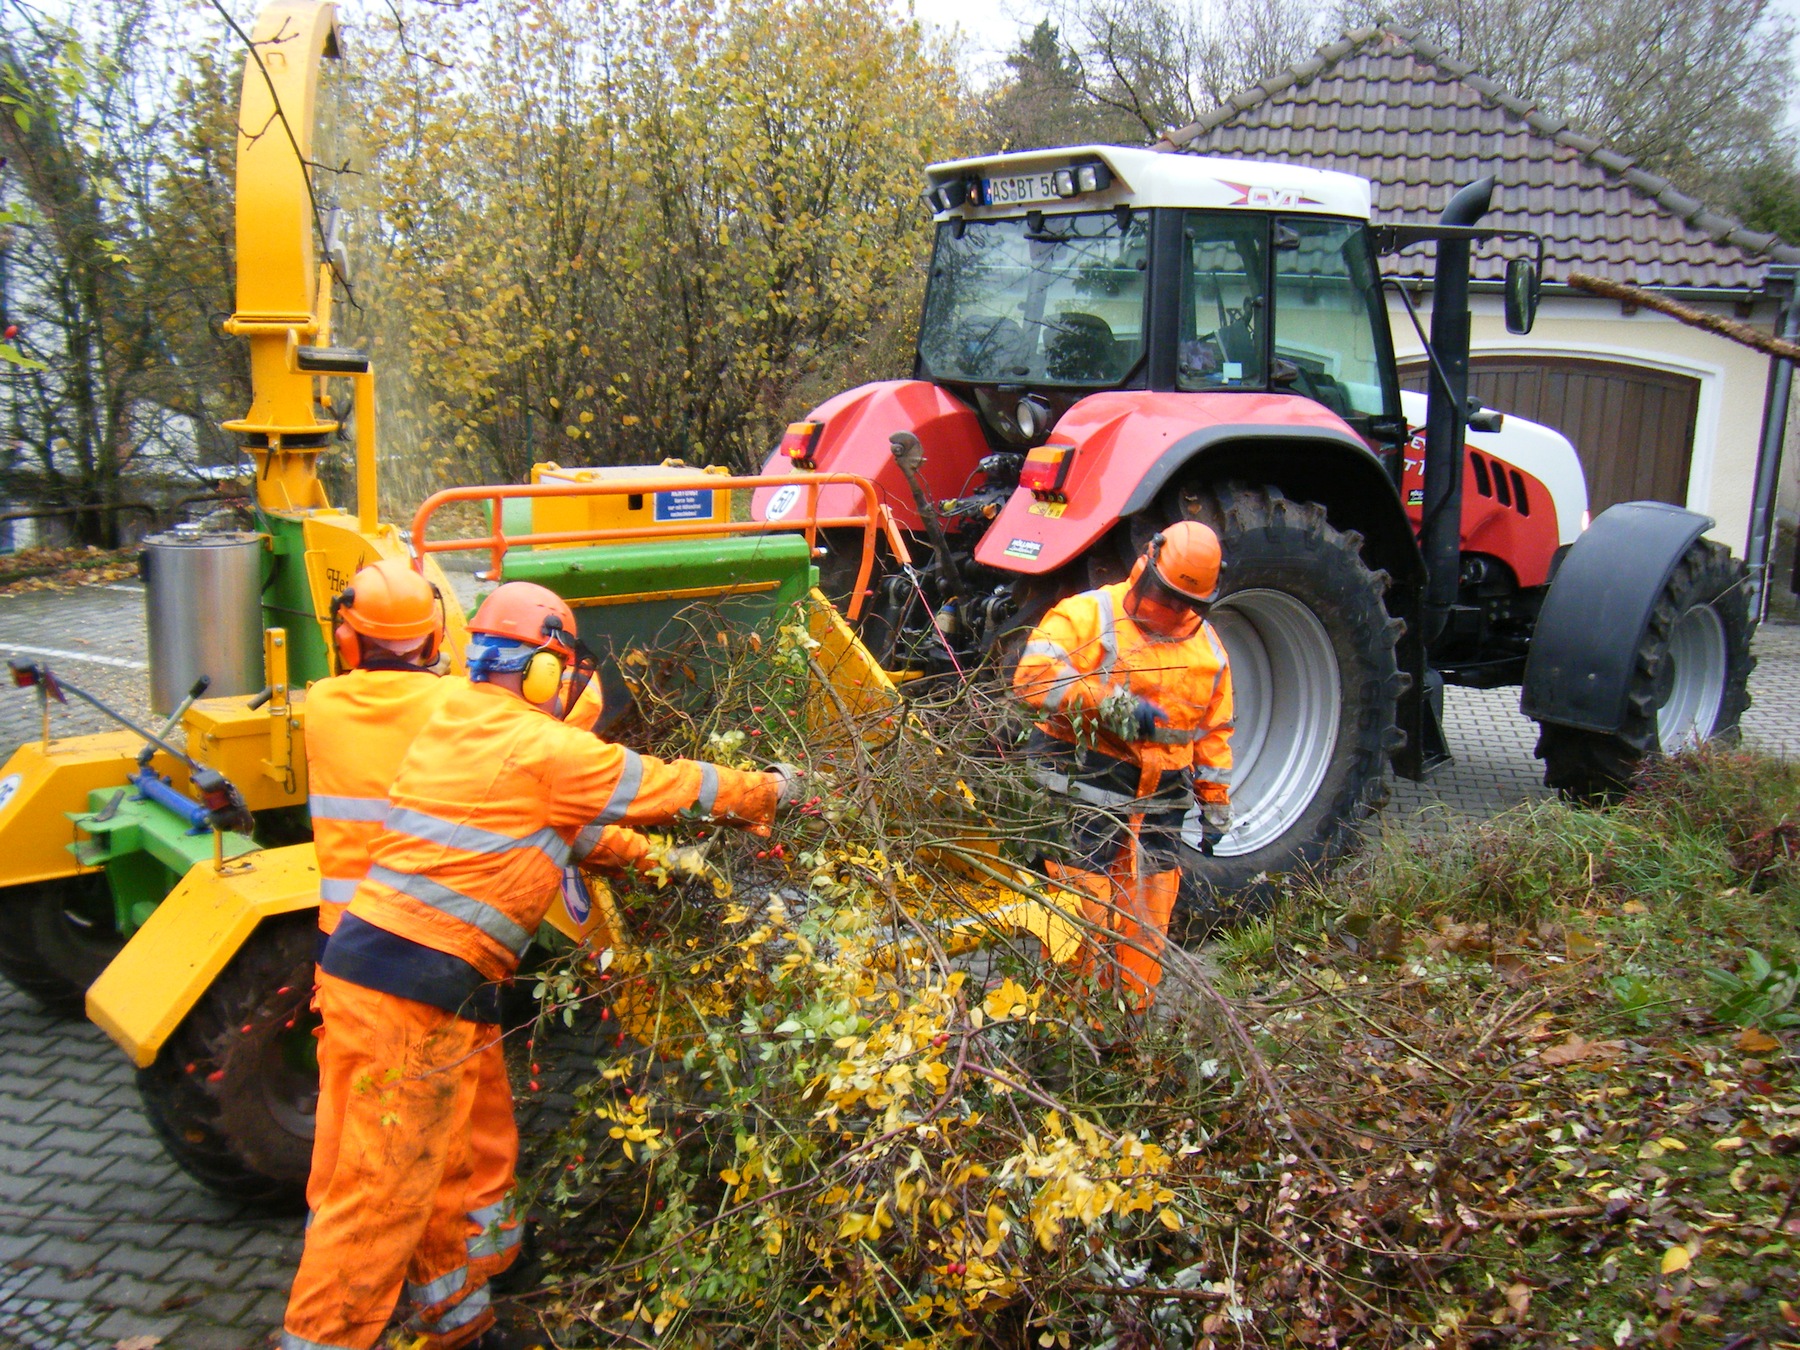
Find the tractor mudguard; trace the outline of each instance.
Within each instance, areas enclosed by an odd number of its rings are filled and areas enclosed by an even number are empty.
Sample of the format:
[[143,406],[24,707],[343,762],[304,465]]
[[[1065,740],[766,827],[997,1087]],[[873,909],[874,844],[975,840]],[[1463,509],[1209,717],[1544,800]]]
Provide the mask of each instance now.
[[[922,476],[932,496],[951,497],[962,493],[990,448],[973,409],[939,386],[916,379],[871,383],[840,393],[808,414],[808,420],[824,423],[813,461],[822,470],[855,474],[873,480],[899,526],[912,531],[924,528],[908,486],[892,456],[888,438],[896,431],[909,430],[918,436],[927,454]],[[824,516],[857,515],[865,508],[861,492],[852,486],[824,488],[819,495],[819,513]],[[799,501],[796,491],[776,488],[755,490],[751,513],[753,519],[779,519]],[[764,473],[793,473],[794,464],[776,453],[764,467]]]
[[[89,810],[89,793],[113,787],[124,788],[142,743],[133,733],[121,732],[55,739],[48,748],[36,741],[19,746],[0,771],[0,889],[74,876],[93,869],[82,866],[68,847],[78,838],[67,816]],[[174,776],[177,789],[186,791],[187,769],[159,751],[151,763],[158,772]]]
[[1305,443],[1315,458],[1327,448],[1366,462],[1372,481],[1385,482],[1385,473],[1369,449],[1336,414],[1307,398],[1286,394],[1113,391],[1093,395],[1070,408],[1050,435],[1054,443],[1076,446],[1060,503],[1039,501],[1027,489],[1017,489],[975,550],[977,563],[1028,575],[1047,575],[1074,561],[1121,518],[1148,507],[1188,462],[1207,451],[1233,443],[1272,450],[1275,443]]
[[1528,652],[1520,710],[1531,719],[1604,734],[1614,733],[1624,724],[1628,690],[1654,606],[1683,554],[1714,522],[1706,516],[1660,502],[1618,503],[1602,513],[1576,542],[1561,563],[1542,606]]
[[210,860],[194,864],[87,992],[87,1016],[109,1034],[141,1069],[153,1063],[166,1040],[265,918],[317,907],[319,875],[312,843],[256,852],[228,862],[221,872]]

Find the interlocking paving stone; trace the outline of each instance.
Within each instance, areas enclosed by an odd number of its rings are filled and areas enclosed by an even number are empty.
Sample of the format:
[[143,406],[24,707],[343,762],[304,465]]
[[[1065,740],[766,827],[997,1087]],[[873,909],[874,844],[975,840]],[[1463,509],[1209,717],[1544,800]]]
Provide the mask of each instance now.
[[[129,1335],[161,1336],[166,1350],[264,1350],[278,1322],[302,1239],[299,1219],[255,1216],[210,1196],[171,1164],[140,1114],[131,1067],[106,1036],[87,1022],[52,1020],[0,981],[0,1350],[105,1350]],[[1450,690],[1446,694],[1445,731],[1456,761],[1425,784],[1397,783],[1383,819],[1397,829],[1436,831],[1456,819],[1484,818],[1519,802],[1545,797],[1533,725],[1518,713],[1518,690]],[[142,597],[92,586],[73,592],[0,597],[0,656],[16,643],[143,661]],[[1744,720],[1746,743],[1787,755],[1800,755],[1800,625],[1766,625],[1757,636],[1752,708]],[[145,711],[145,677],[134,671],[71,661],[52,662],[62,673],[129,712]],[[39,732],[34,697],[0,688],[0,758]],[[559,1118],[560,1084],[541,1094],[521,1093],[520,1118],[527,1135],[540,1134]],[[55,716],[59,736],[109,729],[98,713],[73,705]],[[595,1047],[569,1044],[567,1062],[584,1064]]]

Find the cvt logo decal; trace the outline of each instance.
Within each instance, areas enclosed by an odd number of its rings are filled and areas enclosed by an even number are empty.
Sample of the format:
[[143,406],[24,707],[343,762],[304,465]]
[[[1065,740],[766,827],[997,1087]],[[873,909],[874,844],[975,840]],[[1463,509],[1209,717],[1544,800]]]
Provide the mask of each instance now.
[[4,811],[16,794],[22,782],[22,774],[14,773],[0,779],[0,811]]
[[1315,200],[1308,197],[1299,189],[1274,187],[1224,182],[1224,186],[1238,193],[1238,198],[1230,205],[1237,205],[1268,209],[1288,209],[1321,204]]

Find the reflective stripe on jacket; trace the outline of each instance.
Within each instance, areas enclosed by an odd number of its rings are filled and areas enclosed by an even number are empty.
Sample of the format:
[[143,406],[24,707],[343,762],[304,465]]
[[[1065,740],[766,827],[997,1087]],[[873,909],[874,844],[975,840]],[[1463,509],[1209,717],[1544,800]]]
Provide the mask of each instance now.
[[[1193,769],[1196,796],[1203,801],[1226,801],[1232,760],[1229,741],[1233,714],[1232,682],[1224,647],[1208,622],[1186,638],[1166,638],[1136,624],[1124,609],[1128,583],[1118,583],[1069,597],[1052,608],[1029,636],[1014,676],[1015,692],[1044,715],[1039,729],[1062,741],[1087,743],[1159,777],[1170,770]],[[1096,719],[1101,702],[1120,691],[1157,703],[1168,716],[1147,741],[1126,741],[1098,728]]]
[[413,669],[359,669],[314,683],[306,693],[306,744],[310,811],[321,878],[319,920],[321,930],[330,934],[367,871],[369,846],[386,815],[390,788],[404,756],[435,707],[445,682],[431,672]]
[[702,815],[760,824],[772,819],[780,780],[770,774],[741,772],[695,761],[664,761],[645,756],[554,719],[502,688],[454,680],[402,763],[390,793],[390,809],[370,849],[370,868],[350,907],[359,918],[418,943],[459,956],[492,980],[509,977],[560,887],[562,869],[568,861],[610,861],[624,841],[616,827],[663,823],[692,807]]

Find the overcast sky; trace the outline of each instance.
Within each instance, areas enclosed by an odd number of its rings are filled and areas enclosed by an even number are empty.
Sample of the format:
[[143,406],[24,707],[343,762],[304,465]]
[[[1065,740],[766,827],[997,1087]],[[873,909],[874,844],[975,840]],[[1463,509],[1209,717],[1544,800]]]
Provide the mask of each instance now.
[[[995,78],[1001,59],[1050,7],[1041,0],[894,0],[901,12],[909,10],[931,29],[961,32],[970,70],[981,79]],[[1773,0],[1773,6],[1800,26],[1800,0]],[[1800,89],[1789,97],[1789,125],[1800,130]]]

